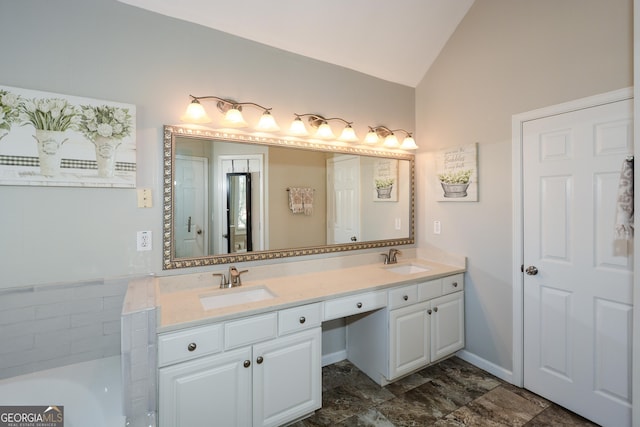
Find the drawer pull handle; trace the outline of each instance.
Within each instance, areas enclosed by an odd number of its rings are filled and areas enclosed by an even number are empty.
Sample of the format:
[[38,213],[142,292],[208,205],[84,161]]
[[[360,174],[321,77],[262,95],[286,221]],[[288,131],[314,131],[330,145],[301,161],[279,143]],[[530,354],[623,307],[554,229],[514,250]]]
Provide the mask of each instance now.
[[256,361],[258,364],[262,364],[264,359],[263,358],[262,356],[259,356]]
[[426,311],[428,312],[427,313],[430,315],[432,314],[432,310],[430,309]]
[[195,342],[191,342],[193,343],[188,344],[188,351],[191,352],[195,351],[197,347],[197,344]]
[[300,324],[304,324],[306,322],[306,318],[303,316],[302,315],[299,319]]
[[245,360],[243,364],[244,367],[246,368],[250,367],[251,363],[250,360]]
[[438,307],[434,307],[433,311],[436,312],[438,312]]
[[406,295],[403,296],[404,301],[407,301],[408,300],[408,296]]
[[457,287],[458,286],[458,282],[453,282],[452,285],[453,287]]
[[356,304],[357,308],[362,308],[362,304],[363,303],[359,302]]

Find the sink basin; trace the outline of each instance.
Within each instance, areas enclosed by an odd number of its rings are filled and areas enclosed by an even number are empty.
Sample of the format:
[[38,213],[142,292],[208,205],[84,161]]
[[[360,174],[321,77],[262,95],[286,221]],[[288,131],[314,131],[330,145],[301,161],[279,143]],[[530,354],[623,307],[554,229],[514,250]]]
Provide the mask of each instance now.
[[425,272],[429,271],[429,268],[424,266],[413,264],[402,264],[404,265],[399,265],[385,268],[386,270],[394,273],[403,275],[407,275]]
[[205,310],[210,310],[218,308],[260,301],[273,298],[276,296],[267,288],[262,286],[240,289],[221,290],[220,293],[201,296],[200,299],[202,305]]

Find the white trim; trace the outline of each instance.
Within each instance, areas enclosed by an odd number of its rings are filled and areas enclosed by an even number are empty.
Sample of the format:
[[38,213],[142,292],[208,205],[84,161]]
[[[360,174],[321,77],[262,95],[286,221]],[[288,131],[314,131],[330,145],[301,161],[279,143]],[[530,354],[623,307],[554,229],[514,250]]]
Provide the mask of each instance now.
[[506,369],[474,354],[466,350],[462,350],[458,352],[457,351],[456,356],[489,373],[501,379],[510,383],[513,383],[513,372]]
[[322,357],[322,367],[327,366],[347,359],[347,351],[345,348],[344,350],[340,350],[336,352],[328,354],[323,354]]
[[[512,301],[513,331],[512,364],[513,368],[512,375],[512,383],[520,387],[524,386],[523,368],[524,370],[523,351],[523,274],[520,270],[523,260],[523,219],[522,196],[522,129],[525,122],[542,118],[633,98],[633,88],[622,89],[580,99],[535,110],[512,116],[512,190],[513,212],[513,239],[512,243],[514,264],[513,273],[513,297]],[[640,307],[634,307],[634,318],[637,318]]]

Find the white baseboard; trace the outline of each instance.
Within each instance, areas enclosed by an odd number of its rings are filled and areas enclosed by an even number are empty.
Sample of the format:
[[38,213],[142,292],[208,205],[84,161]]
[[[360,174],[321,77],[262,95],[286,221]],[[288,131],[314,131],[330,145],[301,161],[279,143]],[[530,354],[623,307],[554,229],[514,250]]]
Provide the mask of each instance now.
[[513,372],[497,365],[482,358],[466,350],[462,350],[456,353],[458,357],[487,372],[503,380],[513,384]]
[[340,361],[347,359],[347,353],[346,349],[345,349],[330,354],[322,355],[322,367],[327,366]]

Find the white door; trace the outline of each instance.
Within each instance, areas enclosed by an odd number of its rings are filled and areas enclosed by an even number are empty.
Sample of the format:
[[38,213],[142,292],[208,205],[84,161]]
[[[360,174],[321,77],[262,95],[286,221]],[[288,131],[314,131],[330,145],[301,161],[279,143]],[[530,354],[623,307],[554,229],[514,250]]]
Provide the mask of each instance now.
[[189,257],[200,257],[208,254],[208,228],[207,223],[208,195],[207,191],[208,171],[208,162],[207,158],[176,155],[175,168],[175,225],[174,223],[176,258]]
[[524,278],[524,386],[537,393],[604,426],[629,426],[631,422],[632,254],[631,242],[614,239],[617,187],[622,164],[633,148],[632,129],[632,100],[627,100],[529,121],[523,124],[523,182]]
[[327,244],[347,243],[360,241],[360,165],[358,156],[339,156],[327,160]]
[[423,303],[397,309],[389,312],[389,339],[390,343],[389,358],[390,372],[389,379],[391,380],[426,365],[430,362],[430,318],[427,314],[430,302]]
[[451,294],[442,296],[431,301],[431,349],[430,354],[432,363],[436,361],[452,354],[456,351],[464,348],[464,292],[456,292]]

